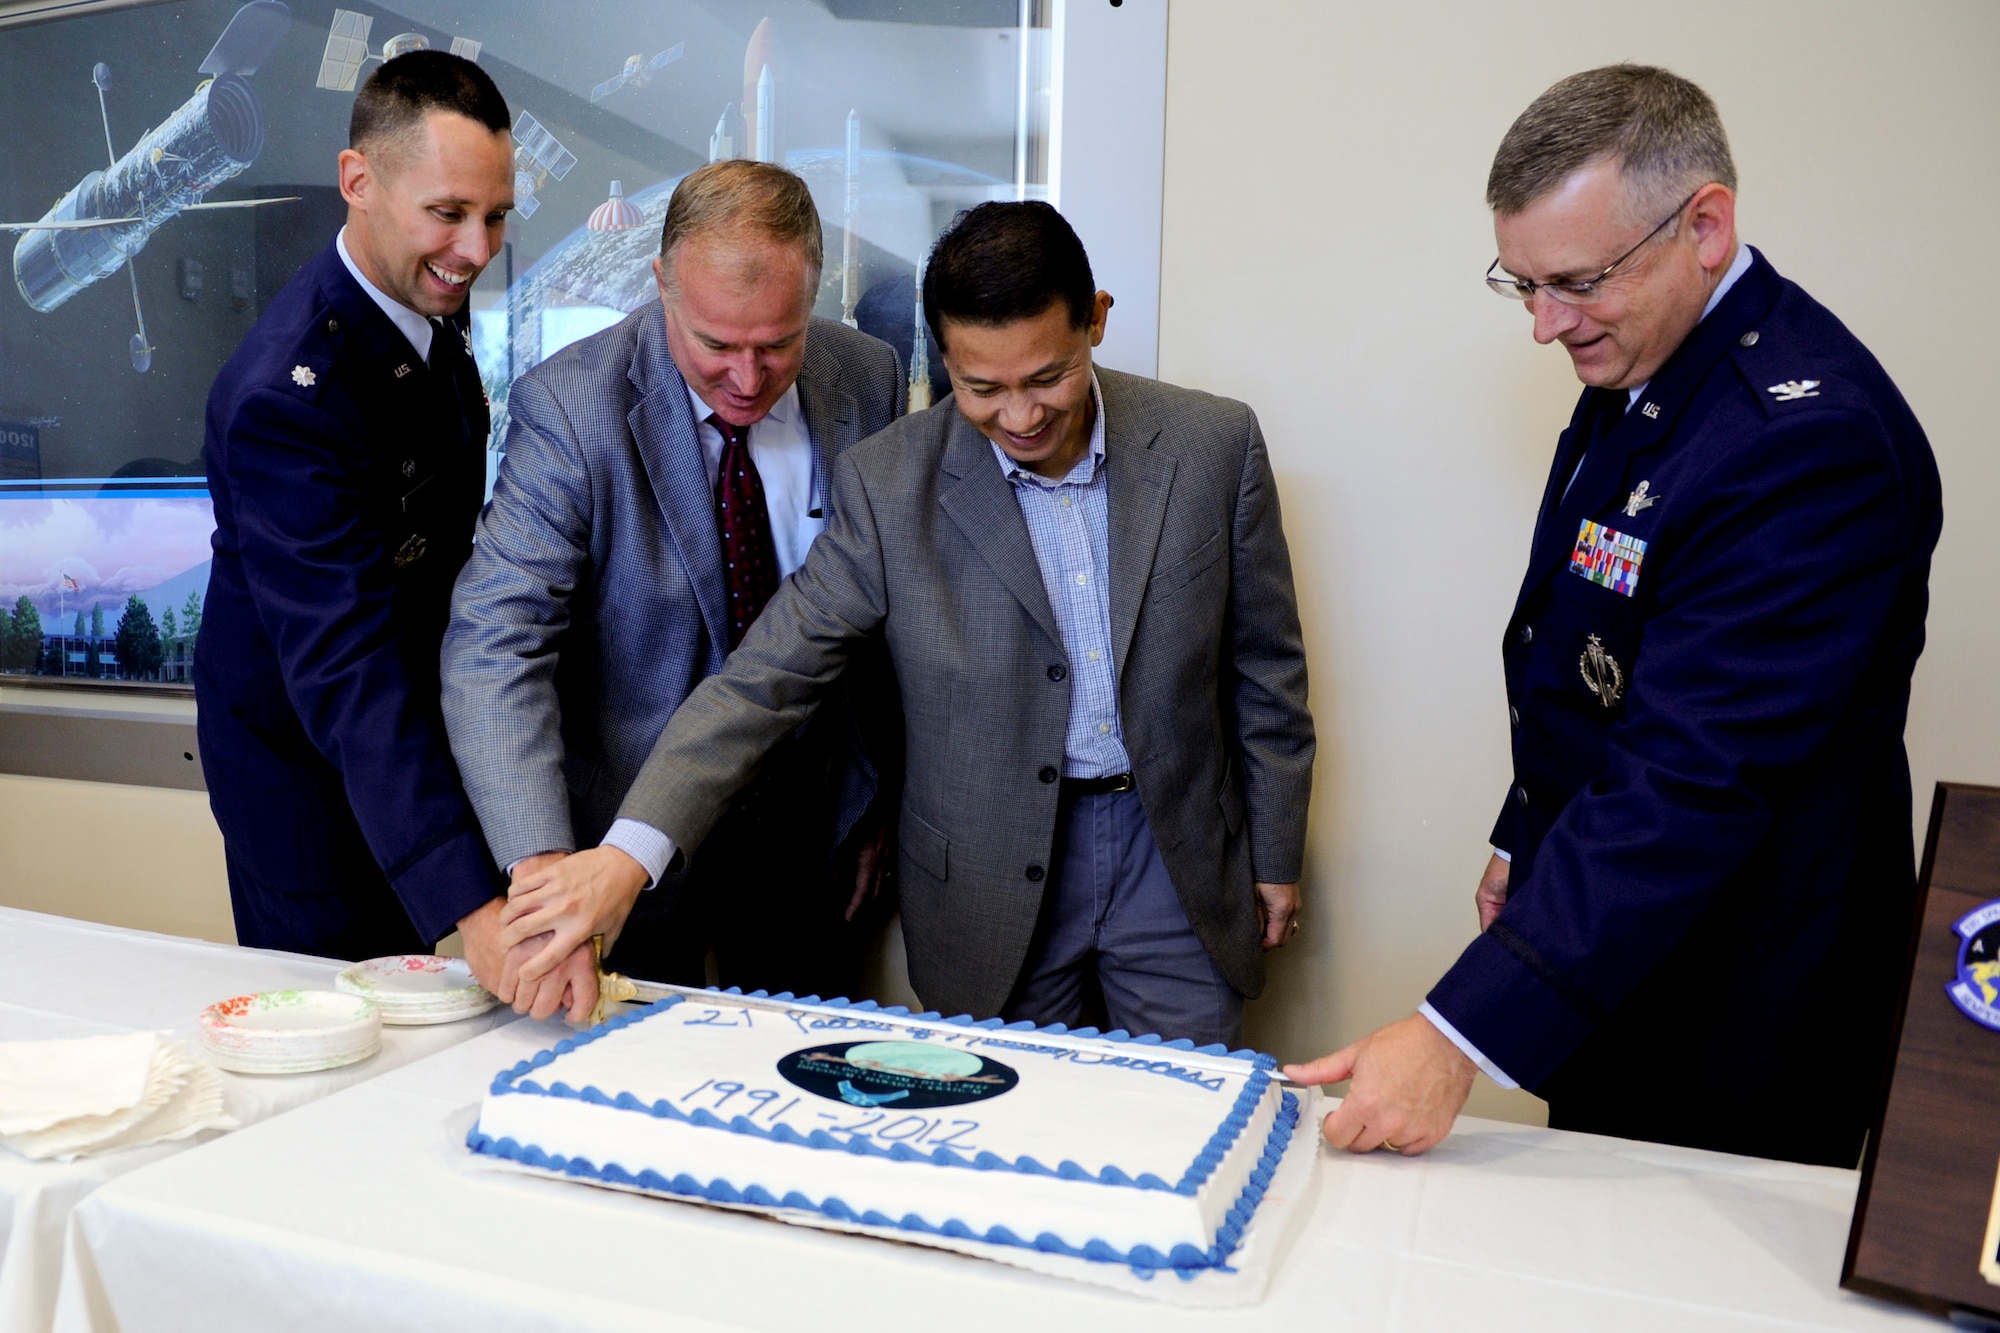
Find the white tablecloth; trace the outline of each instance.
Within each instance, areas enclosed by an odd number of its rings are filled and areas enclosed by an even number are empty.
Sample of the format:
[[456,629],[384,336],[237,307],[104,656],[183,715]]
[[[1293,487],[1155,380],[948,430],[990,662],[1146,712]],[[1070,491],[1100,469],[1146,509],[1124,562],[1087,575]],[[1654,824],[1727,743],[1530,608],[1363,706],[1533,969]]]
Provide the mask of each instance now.
[[[199,1012],[214,1001],[261,989],[330,988],[343,963],[286,953],[244,949],[0,907],[0,1041],[46,1039],[157,1029],[196,1041]],[[191,1140],[63,1163],[32,1161],[0,1148],[0,1333],[38,1333],[50,1326],[66,1223],[76,1204],[98,1187],[139,1167],[186,1152],[217,1136],[212,1132]],[[467,1022],[424,1028],[387,1028],[380,1052],[359,1064],[318,1074],[260,1077],[225,1074],[229,1113],[247,1125],[300,1106],[461,1042],[515,1018],[510,1011],[500,1010]]]
[[1262,1305],[1234,1311],[1191,1311],[941,1252],[783,1225],[763,1218],[472,1168],[459,1140],[493,1074],[563,1034],[558,1026],[523,1022],[106,1186],[75,1212],[56,1326],[65,1333],[168,1330],[303,1330],[758,1329],[828,1333],[1213,1330],[1681,1330],[1932,1329],[1932,1321],[1838,1291],[1837,1281],[1857,1174],[1471,1120],[1427,1159],[1326,1157],[1311,1215]]

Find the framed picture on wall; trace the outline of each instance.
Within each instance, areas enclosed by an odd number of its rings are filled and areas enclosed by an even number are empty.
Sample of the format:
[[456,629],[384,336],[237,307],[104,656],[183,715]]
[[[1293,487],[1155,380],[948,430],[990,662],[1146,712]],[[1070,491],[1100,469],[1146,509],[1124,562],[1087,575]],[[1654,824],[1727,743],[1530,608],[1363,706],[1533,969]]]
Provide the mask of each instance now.
[[516,208],[503,250],[471,295],[474,348],[493,410],[489,479],[505,446],[509,387],[528,367],[655,299],[650,269],[669,197],[684,174],[717,157],[780,161],[808,180],[824,222],[827,259],[815,313],[849,322],[899,349],[918,405],[945,391],[916,298],[920,264],[939,231],[959,210],[989,199],[1045,198],[1070,214],[1115,281],[1121,322],[1109,363],[1150,374],[1156,322],[1166,6],[1057,0],[399,0],[391,7],[354,0],[0,0],[0,112],[12,130],[0,157],[0,240],[11,249],[11,290],[0,290],[0,681],[185,689],[206,586],[212,520],[201,455],[204,407],[211,379],[286,280],[333,236],[345,214],[333,177],[357,86],[378,65],[412,49],[448,49],[476,60],[494,77],[514,113]]

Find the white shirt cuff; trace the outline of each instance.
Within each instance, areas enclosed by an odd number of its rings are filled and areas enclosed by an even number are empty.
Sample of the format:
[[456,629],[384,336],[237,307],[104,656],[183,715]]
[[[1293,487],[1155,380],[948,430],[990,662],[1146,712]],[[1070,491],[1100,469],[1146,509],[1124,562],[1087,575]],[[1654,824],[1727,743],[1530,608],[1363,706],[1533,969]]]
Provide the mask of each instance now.
[[604,837],[601,845],[619,849],[633,858],[647,871],[649,878],[645,888],[650,889],[660,880],[675,852],[674,843],[668,835],[638,820],[622,818],[616,820]]
[[1418,1012],[1455,1046],[1469,1058],[1497,1085],[1506,1089],[1514,1089],[1521,1086],[1491,1061],[1426,1001],[1419,1006]]
[[1512,857],[1510,852],[1497,848],[1493,848],[1493,853],[1505,862],[1511,863]]

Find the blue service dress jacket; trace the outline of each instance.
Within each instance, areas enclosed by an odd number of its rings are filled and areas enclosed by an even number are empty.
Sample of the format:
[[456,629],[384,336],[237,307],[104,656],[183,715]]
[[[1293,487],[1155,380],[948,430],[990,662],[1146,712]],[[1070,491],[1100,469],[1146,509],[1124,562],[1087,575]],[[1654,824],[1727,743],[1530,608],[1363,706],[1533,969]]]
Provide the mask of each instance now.
[[[209,397],[205,452],[216,523],[212,572],[195,654],[198,730],[212,807],[225,839],[240,941],[342,956],[427,947],[503,888],[447,745],[440,707],[439,655],[454,578],[469,555],[484,484],[487,411],[469,352],[429,367],[328,246],[283,289],[219,374]],[[463,314],[436,338],[463,338]]]
[[[1513,857],[1508,904],[1430,994],[1430,1004],[1504,1072],[1546,1097],[1556,1126],[1846,1167],[1855,1164],[1881,1088],[1915,904],[1910,782],[1903,737],[1912,670],[1923,645],[1929,563],[1941,526],[1940,482],[1926,436],[1882,366],[1832,314],[1760,256],[1629,407],[1624,393],[1587,389],[1559,446],[1503,651],[1515,775],[1491,838]],[[1586,450],[1598,412],[1613,414]]]

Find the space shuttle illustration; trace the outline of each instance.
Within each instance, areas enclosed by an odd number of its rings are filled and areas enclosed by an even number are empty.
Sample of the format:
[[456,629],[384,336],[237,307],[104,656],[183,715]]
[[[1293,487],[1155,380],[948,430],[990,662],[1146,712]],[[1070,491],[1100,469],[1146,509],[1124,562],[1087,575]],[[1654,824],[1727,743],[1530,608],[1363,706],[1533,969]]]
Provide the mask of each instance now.
[[23,299],[38,312],[51,312],[86,287],[125,268],[131,276],[137,331],[129,344],[134,371],[147,372],[152,358],[131,261],[157,230],[188,211],[251,208],[296,201],[292,198],[204,202],[204,195],[251,166],[263,146],[265,125],[249,81],[290,30],[291,14],[281,0],[253,0],[241,6],[198,69],[205,77],[190,98],[121,157],[113,146],[105,95],[113,80],[110,66],[99,62],[93,71],[110,163],[106,170],[89,172],[35,223],[0,223],[0,230],[21,233],[13,255],[14,277]]

